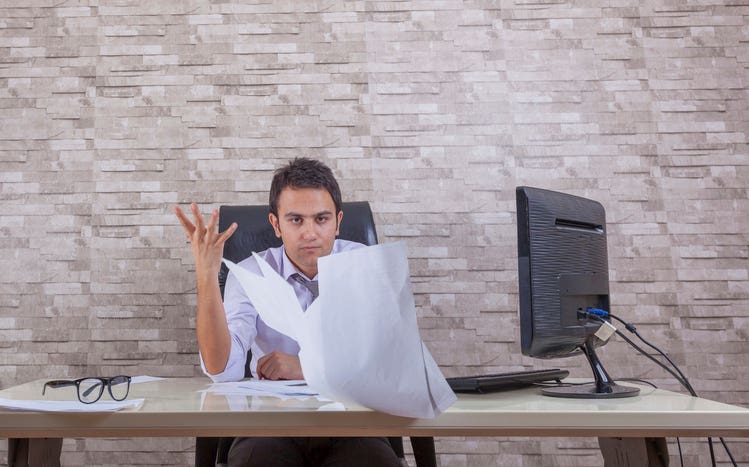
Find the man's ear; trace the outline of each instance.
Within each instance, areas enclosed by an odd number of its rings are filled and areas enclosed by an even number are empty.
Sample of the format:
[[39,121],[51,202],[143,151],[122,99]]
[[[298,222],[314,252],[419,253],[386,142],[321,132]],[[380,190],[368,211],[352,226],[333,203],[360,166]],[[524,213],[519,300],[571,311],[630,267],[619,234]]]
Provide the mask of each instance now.
[[340,227],[343,216],[343,210],[339,211],[337,217],[336,230],[335,235],[337,236],[339,235]]
[[281,234],[280,230],[279,221],[278,217],[272,213],[269,213],[269,217],[268,218],[274,230],[275,234],[277,238],[281,238]]

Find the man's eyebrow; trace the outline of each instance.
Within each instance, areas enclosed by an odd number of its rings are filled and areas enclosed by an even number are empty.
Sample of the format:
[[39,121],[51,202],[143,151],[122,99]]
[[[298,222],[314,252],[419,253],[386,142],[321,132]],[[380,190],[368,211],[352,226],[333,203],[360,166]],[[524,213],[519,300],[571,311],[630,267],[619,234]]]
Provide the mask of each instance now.
[[[333,215],[332,211],[326,210],[314,214],[308,217],[318,217],[328,215]],[[305,217],[304,215],[300,213],[290,212],[284,215],[285,218],[300,217]]]

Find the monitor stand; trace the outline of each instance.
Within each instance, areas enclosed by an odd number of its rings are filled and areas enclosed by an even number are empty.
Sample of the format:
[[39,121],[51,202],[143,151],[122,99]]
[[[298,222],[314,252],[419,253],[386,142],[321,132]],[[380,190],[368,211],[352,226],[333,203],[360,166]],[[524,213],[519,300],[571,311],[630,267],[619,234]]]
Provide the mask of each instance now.
[[602,365],[595,352],[594,346],[589,338],[581,348],[592,368],[595,379],[594,383],[544,388],[542,394],[553,397],[574,398],[582,398],[586,399],[595,398],[619,398],[632,397],[638,395],[640,391],[639,388],[627,386],[617,385],[614,381],[608,374]]

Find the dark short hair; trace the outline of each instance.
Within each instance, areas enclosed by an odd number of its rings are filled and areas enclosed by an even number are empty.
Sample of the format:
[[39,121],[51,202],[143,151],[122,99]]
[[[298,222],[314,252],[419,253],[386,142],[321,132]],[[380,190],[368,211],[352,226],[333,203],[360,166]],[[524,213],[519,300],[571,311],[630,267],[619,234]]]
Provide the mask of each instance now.
[[269,197],[270,212],[278,217],[278,200],[283,189],[289,187],[295,189],[311,188],[316,189],[324,188],[330,195],[335,205],[336,215],[342,210],[342,200],[339,186],[330,168],[322,162],[308,158],[296,158],[275,171],[270,190]]

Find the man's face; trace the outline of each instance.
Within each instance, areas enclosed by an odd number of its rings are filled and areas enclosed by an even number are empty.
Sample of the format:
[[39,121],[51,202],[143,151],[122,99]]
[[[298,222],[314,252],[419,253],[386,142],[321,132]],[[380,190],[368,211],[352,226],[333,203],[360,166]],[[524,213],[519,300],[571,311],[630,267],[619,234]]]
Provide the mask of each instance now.
[[269,219],[275,231],[276,236],[282,239],[287,255],[294,265],[309,278],[313,278],[317,273],[317,258],[328,255],[332,250],[333,246],[343,214],[340,211],[336,217],[334,201],[326,189],[313,189],[309,188],[297,189],[287,187],[281,191],[278,202],[278,217],[271,213]]

